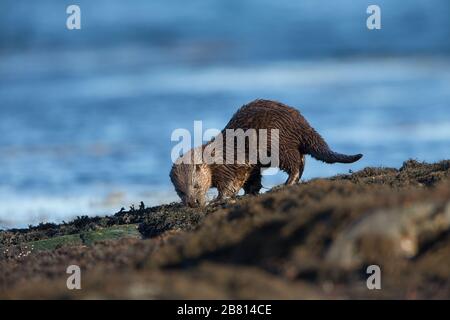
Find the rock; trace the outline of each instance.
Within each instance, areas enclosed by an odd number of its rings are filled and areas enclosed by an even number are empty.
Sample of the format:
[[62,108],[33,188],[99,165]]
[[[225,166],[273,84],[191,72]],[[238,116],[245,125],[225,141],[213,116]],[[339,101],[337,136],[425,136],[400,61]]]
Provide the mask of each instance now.
[[[409,207],[380,210],[364,216],[358,221],[343,231],[332,244],[326,255],[326,261],[330,264],[345,269],[354,269],[360,267],[363,263],[374,262],[369,260],[384,259],[388,257],[397,258],[413,258],[419,254],[420,249],[439,238],[442,234],[450,229],[450,201],[443,205],[432,203],[417,204]],[[372,243],[370,247],[364,246],[368,242]]]

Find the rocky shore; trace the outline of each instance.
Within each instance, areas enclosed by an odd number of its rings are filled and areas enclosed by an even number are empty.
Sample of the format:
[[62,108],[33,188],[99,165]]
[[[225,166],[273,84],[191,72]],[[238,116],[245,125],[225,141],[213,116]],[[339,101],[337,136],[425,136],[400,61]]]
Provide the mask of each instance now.
[[[105,217],[79,217],[72,222],[60,224],[43,224],[25,229],[0,231],[0,298],[161,298],[316,299],[351,299],[356,298],[383,299],[450,299],[450,160],[428,165],[410,159],[400,168],[367,168],[356,173],[308,181],[292,187],[279,187],[259,196],[245,196],[229,202],[192,210],[175,203],[146,209],[144,203]],[[79,265],[82,271],[82,290],[67,290],[68,265]],[[381,290],[367,289],[367,268],[375,264],[381,269]]]

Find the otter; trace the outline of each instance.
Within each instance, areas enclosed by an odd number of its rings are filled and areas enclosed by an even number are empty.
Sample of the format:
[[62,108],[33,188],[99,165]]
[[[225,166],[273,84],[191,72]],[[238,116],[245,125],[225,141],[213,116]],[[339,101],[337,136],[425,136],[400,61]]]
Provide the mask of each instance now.
[[[236,112],[221,133],[220,137],[216,137],[204,145],[192,149],[178,159],[171,168],[170,178],[175,188],[184,205],[192,207],[204,206],[206,202],[206,192],[214,186],[218,191],[217,201],[236,196],[243,187],[245,194],[258,194],[262,187],[261,180],[261,170],[269,166],[261,163],[258,158],[257,163],[250,163],[247,158],[249,149],[245,144],[246,161],[242,163],[215,163],[209,164],[202,161],[201,154],[211,144],[226,141],[227,129],[241,129],[245,130],[252,129],[278,129],[278,140],[279,168],[289,175],[284,185],[291,185],[299,182],[305,166],[305,155],[309,155],[318,160],[328,163],[353,163],[362,158],[363,154],[345,155],[332,151],[322,137],[310,125],[297,109],[276,101],[258,99],[243,106]],[[272,138],[269,133],[266,146],[270,154],[270,142]],[[228,146],[220,156],[225,158]]]

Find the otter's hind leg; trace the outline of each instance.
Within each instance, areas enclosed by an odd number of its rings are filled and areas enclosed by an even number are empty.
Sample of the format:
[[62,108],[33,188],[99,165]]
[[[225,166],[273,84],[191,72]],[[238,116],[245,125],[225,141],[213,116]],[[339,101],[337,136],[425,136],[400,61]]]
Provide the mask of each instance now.
[[297,155],[291,155],[291,157],[289,157],[289,161],[287,166],[283,168],[282,169],[286,171],[289,175],[287,181],[286,179],[285,185],[291,185],[295,184],[299,182],[304,170],[305,162],[305,156],[302,154],[298,153]]
[[243,187],[245,194],[250,194],[255,195],[259,193],[262,187],[262,183],[261,182],[262,179],[261,174],[261,170],[259,167],[255,167],[250,174],[249,178],[248,178]]

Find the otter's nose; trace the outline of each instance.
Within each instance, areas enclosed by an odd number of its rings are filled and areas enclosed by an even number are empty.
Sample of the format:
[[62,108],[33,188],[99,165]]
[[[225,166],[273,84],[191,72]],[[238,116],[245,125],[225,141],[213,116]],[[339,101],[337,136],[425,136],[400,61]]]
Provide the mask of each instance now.
[[200,206],[200,201],[197,199],[192,198],[188,199],[187,203],[189,207],[195,208]]

